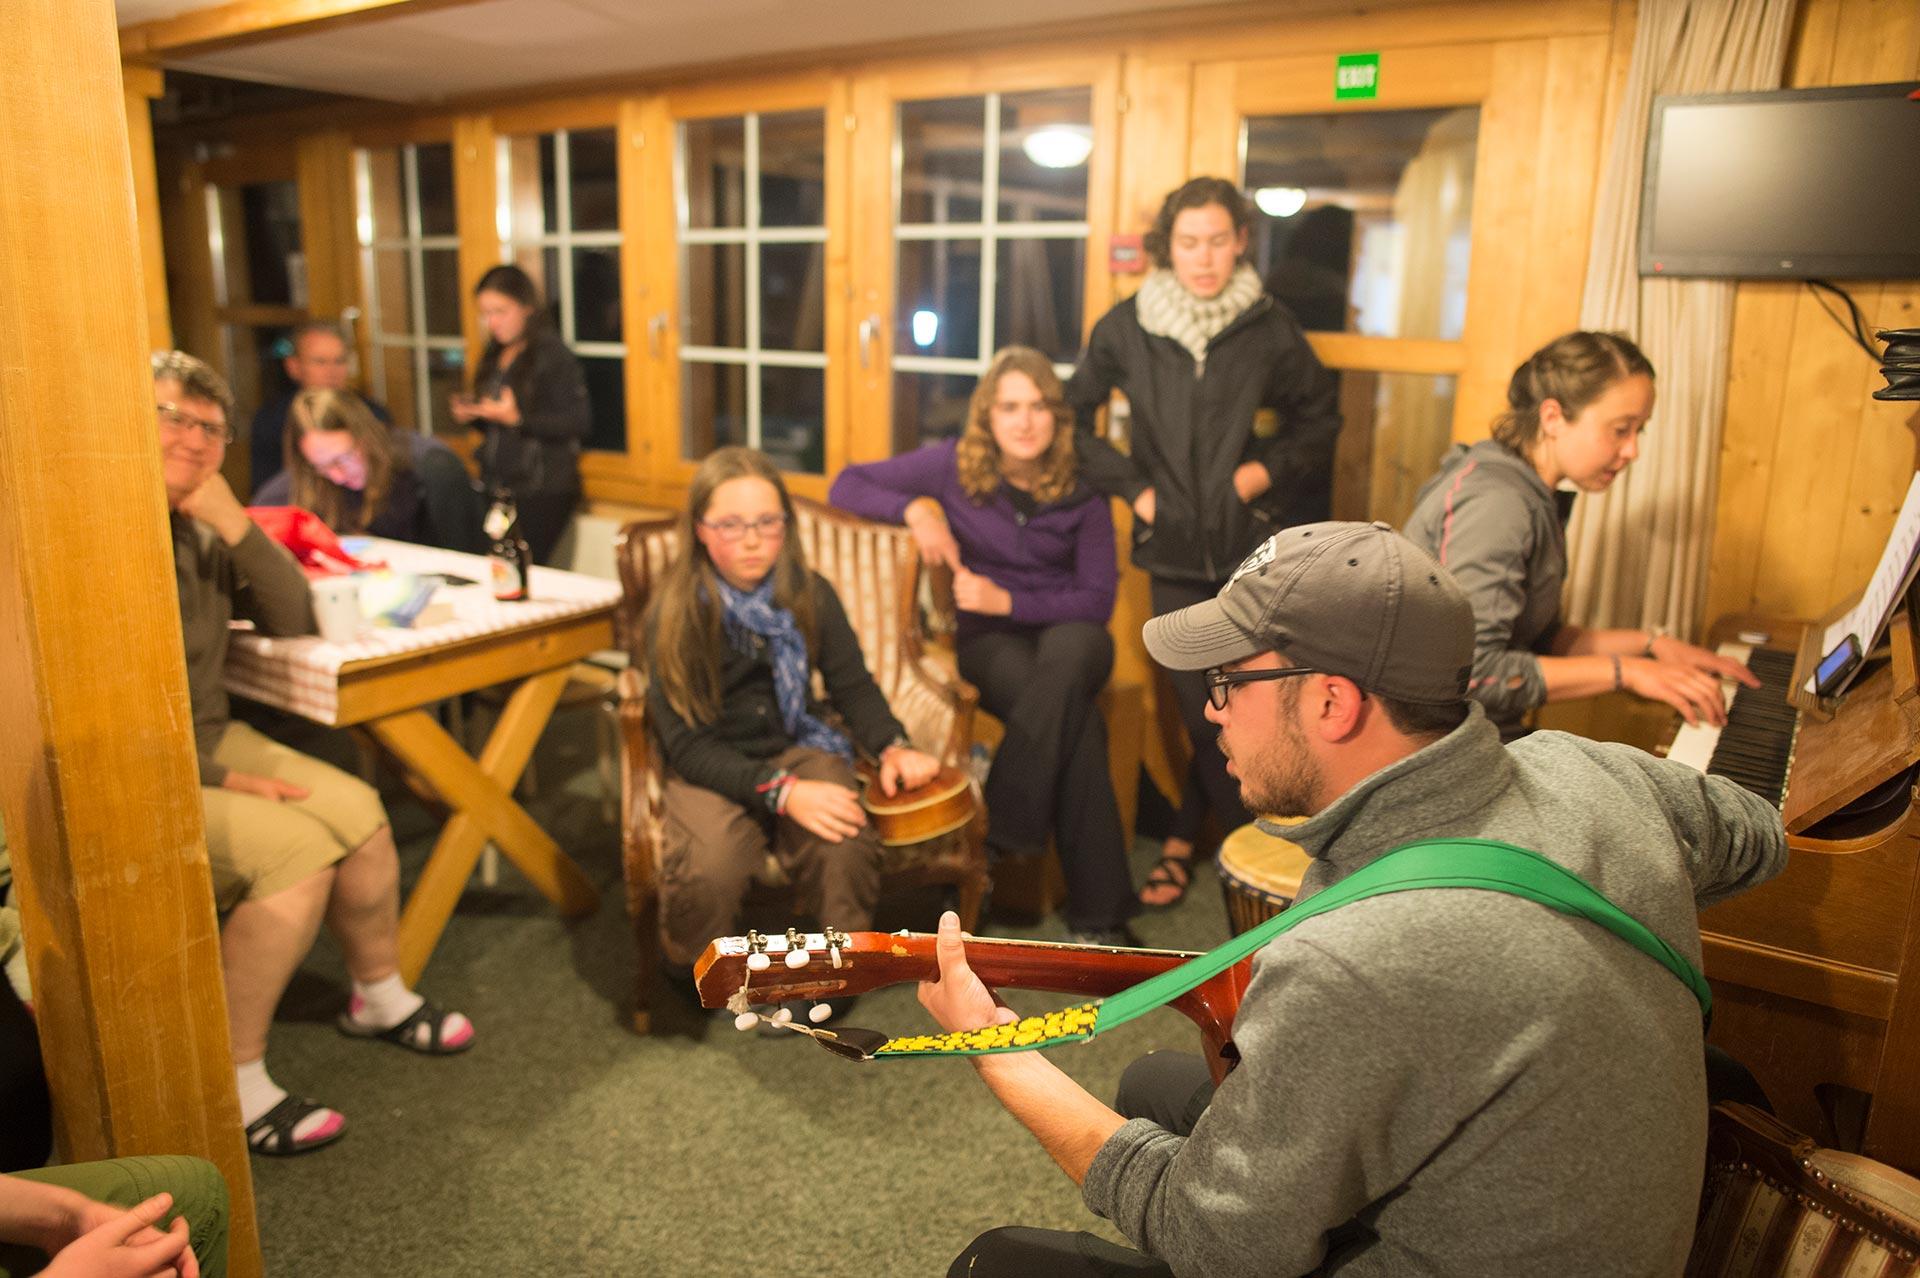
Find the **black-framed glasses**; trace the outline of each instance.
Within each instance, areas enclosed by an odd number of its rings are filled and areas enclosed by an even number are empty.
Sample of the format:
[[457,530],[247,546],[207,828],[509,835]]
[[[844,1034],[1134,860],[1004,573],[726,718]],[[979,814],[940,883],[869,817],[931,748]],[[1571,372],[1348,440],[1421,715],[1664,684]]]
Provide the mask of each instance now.
[[751,521],[733,517],[717,520],[702,520],[702,526],[714,533],[724,542],[739,542],[751,528],[763,540],[771,540],[783,534],[787,524],[787,517],[783,512],[764,515]]
[[161,424],[177,432],[191,428],[197,429],[210,441],[221,445],[231,444],[235,437],[234,428],[227,422],[217,422],[186,412],[170,401],[156,404],[157,415]]
[[1296,666],[1247,670],[1228,671],[1218,667],[1209,668],[1204,673],[1210,703],[1217,710],[1226,710],[1231,688],[1240,684],[1282,679],[1290,677],[1324,672],[1312,667]]

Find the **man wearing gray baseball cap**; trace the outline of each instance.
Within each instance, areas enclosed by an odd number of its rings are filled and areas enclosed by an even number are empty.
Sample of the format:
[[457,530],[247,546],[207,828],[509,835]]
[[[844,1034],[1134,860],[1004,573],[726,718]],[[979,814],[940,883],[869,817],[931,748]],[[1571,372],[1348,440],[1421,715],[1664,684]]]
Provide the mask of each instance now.
[[[1355,875],[1378,880],[1409,842],[1449,841],[1408,852],[1462,858],[1490,847],[1562,880],[1568,870],[1601,895],[1587,913],[1561,913],[1494,875],[1363,896],[1308,918],[1264,944],[1232,1028],[1240,1063],[1214,1091],[1201,1058],[1156,1052],[1131,1066],[1110,1109],[1038,1053],[973,1057],[982,1078],[1138,1251],[1085,1233],[1013,1228],[983,1234],[957,1260],[950,1274],[1203,1275],[1678,1274],[1690,1246],[1706,1137],[1698,909],[1768,879],[1784,865],[1787,844],[1778,811],[1745,790],[1633,749],[1544,731],[1507,746],[1466,691],[1475,624],[1464,594],[1432,558],[1384,524],[1325,523],[1283,530],[1254,551],[1215,598],[1146,623],[1147,649],[1166,666],[1207,671],[1211,719],[1250,810],[1308,818],[1284,831],[1312,857],[1294,908]],[[1006,1019],[965,962],[957,918],[941,919],[941,979],[921,986],[921,1000],[950,1031]],[[1600,918],[1610,910],[1641,930],[1637,942]]]

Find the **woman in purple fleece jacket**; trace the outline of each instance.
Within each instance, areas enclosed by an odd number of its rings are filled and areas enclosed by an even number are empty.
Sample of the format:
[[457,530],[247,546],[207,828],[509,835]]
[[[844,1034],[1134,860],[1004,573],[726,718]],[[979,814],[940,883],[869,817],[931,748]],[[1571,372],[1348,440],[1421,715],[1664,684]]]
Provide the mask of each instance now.
[[1136,904],[1108,764],[1104,722],[1094,703],[1112,668],[1114,649],[1106,628],[1118,582],[1114,530],[1107,498],[1077,482],[1071,416],[1061,383],[1044,354],[1011,346],[997,353],[973,394],[962,436],[887,460],[844,467],[829,490],[832,504],[863,517],[909,526],[925,560],[952,568],[958,617],[956,644],[960,674],[979,688],[983,705],[1006,725],[1006,734],[986,783],[990,845],[997,855],[1037,855],[1053,835],[1068,885],[1065,917],[1077,940],[1103,944],[1138,944],[1126,923]]

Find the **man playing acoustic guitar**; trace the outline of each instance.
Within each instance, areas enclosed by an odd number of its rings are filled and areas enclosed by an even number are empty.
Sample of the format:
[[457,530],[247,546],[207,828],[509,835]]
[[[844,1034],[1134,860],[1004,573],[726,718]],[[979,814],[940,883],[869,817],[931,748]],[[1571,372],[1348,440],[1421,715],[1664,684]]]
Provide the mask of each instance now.
[[[1507,746],[1464,690],[1473,650],[1473,614],[1446,571],[1385,525],[1327,523],[1287,529],[1256,549],[1216,598],[1148,622],[1144,636],[1154,658],[1173,669],[1205,669],[1221,746],[1253,812],[1308,815],[1285,833],[1313,858],[1295,906],[1415,840],[1470,840],[1514,845],[1513,859],[1570,870],[1608,899],[1578,918],[1516,893],[1526,876],[1372,895],[1306,920],[1263,947],[1232,1030],[1241,1061],[1215,1091],[1201,1059],[1163,1052],[1135,1062],[1110,1110],[1036,1052],[973,1057],[983,1080],[1137,1250],[1088,1234],[1014,1228],[985,1233],[955,1261],[951,1274],[1157,1275],[1678,1274],[1688,1252],[1704,1159],[1706,1108],[1697,909],[1764,881],[1784,865],[1787,844],[1778,812],[1737,786],[1625,747],[1541,731]],[[941,919],[939,980],[920,986],[921,1003],[950,1031],[1011,1019],[967,965],[955,916]],[[1641,949],[1589,921],[1610,910],[1645,924]]]

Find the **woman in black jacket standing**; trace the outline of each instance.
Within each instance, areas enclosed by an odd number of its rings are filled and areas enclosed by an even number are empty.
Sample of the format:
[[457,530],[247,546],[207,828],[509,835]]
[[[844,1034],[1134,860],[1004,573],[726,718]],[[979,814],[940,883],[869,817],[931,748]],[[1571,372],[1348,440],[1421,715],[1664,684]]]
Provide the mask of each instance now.
[[476,309],[489,339],[475,372],[471,396],[456,396],[451,404],[454,418],[485,433],[479,452],[482,480],[490,492],[504,487],[512,492],[523,532],[536,561],[546,563],[568,524],[580,494],[579,455],[590,428],[590,405],[582,366],[545,317],[537,287],[520,267],[509,264],[492,267],[475,288]]
[[[1339,428],[1336,379],[1316,359],[1295,317],[1266,293],[1256,272],[1241,260],[1247,247],[1249,209],[1238,187],[1222,178],[1193,178],[1168,196],[1144,242],[1155,266],[1135,296],[1114,306],[1094,327],[1087,352],[1065,389],[1075,413],[1082,473],[1093,487],[1128,501],[1134,509],[1133,564],[1150,574],[1152,611],[1159,616],[1214,596],[1253,547],[1279,528],[1329,519],[1334,448]],[[1201,672],[1169,673],[1193,745],[1200,789],[1225,830],[1250,820],[1217,746],[1217,728],[1205,718],[1207,693]],[[1163,907],[1181,899],[1190,877],[1191,847],[1168,853],[1148,876],[1142,903]],[[1095,432],[1095,416],[1116,388],[1128,398],[1130,451],[1125,454]]]

